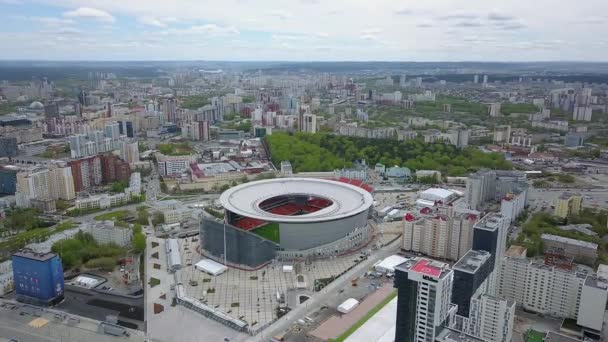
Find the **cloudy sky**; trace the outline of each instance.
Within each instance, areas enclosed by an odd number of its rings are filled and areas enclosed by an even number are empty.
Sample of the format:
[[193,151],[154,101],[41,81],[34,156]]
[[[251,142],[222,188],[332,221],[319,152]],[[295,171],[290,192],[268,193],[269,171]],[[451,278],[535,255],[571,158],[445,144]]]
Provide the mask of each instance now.
[[557,60],[608,61],[608,0],[590,0],[569,2],[558,0],[257,0],[0,0],[0,59],[81,60],[290,60],[298,61],[329,60],[442,61],[552,61]]

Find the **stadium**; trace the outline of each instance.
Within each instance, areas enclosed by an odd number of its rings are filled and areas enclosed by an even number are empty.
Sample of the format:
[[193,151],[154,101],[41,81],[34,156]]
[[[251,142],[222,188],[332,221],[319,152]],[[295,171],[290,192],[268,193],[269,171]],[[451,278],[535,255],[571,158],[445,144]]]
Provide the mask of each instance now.
[[202,252],[208,256],[223,260],[225,253],[228,263],[254,268],[265,264],[274,259],[289,260],[298,259],[323,258],[347,253],[364,245],[372,239],[372,230],[368,223],[368,214],[374,200],[370,193],[372,189],[361,181],[345,178],[332,180],[301,178],[278,178],[241,184],[225,191],[219,199],[225,211],[224,223],[209,219],[203,219],[200,232]]

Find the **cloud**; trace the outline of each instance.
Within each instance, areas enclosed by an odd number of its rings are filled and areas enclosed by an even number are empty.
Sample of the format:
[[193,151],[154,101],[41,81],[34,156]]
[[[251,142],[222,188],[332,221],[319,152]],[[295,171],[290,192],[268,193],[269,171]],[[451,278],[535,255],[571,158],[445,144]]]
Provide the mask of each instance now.
[[20,0],[0,0],[0,4],[11,5],[21,5],[24,3]]
[[329,34],[325,32],[317,32],[316,35],[318,38],[328,38],[329,36]]
[[467,20],[478,19],[479,15],[476,14],[471,12],[454,12],[454,13],[446,15],[440,16],[439,19],[444,20]]
[[240,31],[236,27],[232,26],[221,26],[214,24],[207,24],[203,25],[197,25],[184,29],[168,29],[161,32],[161,35],[167,35],[182,36],[186,35],[193,36],[200,35],[216,37],[221,36],[230,36],[239,35]]
[[435,25],[429,22],[423,22],[425,23],[420,23],[416,25],[419,28],[430,28],[435,27]]
[[271,37],[272,40],[277,41],[282,41],[280,42],[289,41],[298,41],[303,39],[303,37],[301,36],[285,35],[281,35],[273,34]]
[[49,26],[54,26],[69,25],[74,23],[73,19],[68,19],[52,17],[45,17],[33,16],[31,17],[27,17],[27,19],[31,20],[31,21]]
[[282,10],[275,10],[270,13],[270,16],[283,20],[285,20],[289,19],[293,17],[293,14],[290,12]]
[[97,20],[103,22],[114,22],[115,18],[109,13],[105,11],[99,9],[87,7],[81,7],[75,10],[66,12],[62,15],[69,18],[88,18]]
[[395,15],[400,15],[407,16],[414,15],[415,13],[415,11],[411,9],[402,9],[394,12]]
[[359,37],[363,40],[370,41],[377,41],[378,39],[378,37],[374,34],[364,34]]
[[493,11],[488,14],[487,19],[491,21],[511,21],[517,19],[513,16],[496,12]]
[[361,31],[362,34],[365,35],[374,35],[382,32],[383,30],[380,28],[374,27],[372,28],[368,28]]
[[165,28],[169,26],[166,23],[159,19],[153,17],[149,17],[145,16],[146,17],[140,17],[138,18],[138,22],[139,22],[146,25],[153,26],[161,28]]
[[500,22],[494,27],[500,30],[518,30],[523,29],[527,27],[526,25],[520,22]]
[[482,23],[481,23],[477,21],[460,21],[462,22],[458,22],[452,25],[453,27],[466,28],[479,27],[483,26]]

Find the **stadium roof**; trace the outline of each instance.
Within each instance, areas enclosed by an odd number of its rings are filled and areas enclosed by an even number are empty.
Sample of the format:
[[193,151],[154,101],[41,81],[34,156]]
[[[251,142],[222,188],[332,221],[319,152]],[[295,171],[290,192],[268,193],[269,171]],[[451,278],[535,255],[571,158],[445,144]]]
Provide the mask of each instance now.
[[[246,183],[231,188],[220,195],[220,202],[225,209],[242,216],[273,222],[284,222],[299,223],[329,221],[352,216],[368,210],[373,205],[373,198],[369,192],[357,186],[329,180],[306,178],[278,178]],[[326,198],[333,202],[330,206],[314,212],[303,215],[293,216],[278,215],[265,211],[259,207],[260,203],[271,198],[285,195],[307,195],[313,197]]]

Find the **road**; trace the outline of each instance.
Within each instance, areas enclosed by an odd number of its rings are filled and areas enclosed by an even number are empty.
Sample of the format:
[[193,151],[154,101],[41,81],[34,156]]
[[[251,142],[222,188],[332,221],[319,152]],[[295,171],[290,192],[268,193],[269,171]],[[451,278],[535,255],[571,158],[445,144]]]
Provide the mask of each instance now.
[[271,337],[281,333],[297,322],[298,319],[301,319],[309,315],[313,312],[319,309],[336,296],[339,290],[346,286],[350,286],[351,279],[362,276],[372,265],[378,261],[396,253],[399,249],[402,240],[398,239],[390,245],[371,254],[368,259],[362,262],[338,279],[331,283],[325,288],[321,292],[317,293],[303,305],[298,306],[259,334],[251,338],[248,342],[265,342],[269,341]]

